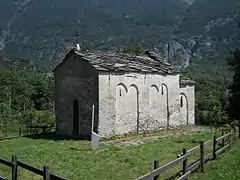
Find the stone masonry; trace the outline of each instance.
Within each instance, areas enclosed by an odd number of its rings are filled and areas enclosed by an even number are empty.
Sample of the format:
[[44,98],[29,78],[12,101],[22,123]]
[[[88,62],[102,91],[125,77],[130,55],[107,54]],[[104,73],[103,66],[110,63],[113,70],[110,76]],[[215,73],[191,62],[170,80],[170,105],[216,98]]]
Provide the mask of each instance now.
[[150,55],[146,56],[140,56],[112,53],[102,53],[97,52],[93,53],[82,53],[72,49],[63,61],[54,69],[55,85],[56,119],[57,133],[61,135],[84,137],[89,137],[91,133],[91,121],[92,105],[95,105],[95,117],[94,131],[103,137],[113,136],[133,132],[143,132],[165,128],[169,126],[189,125],[195,123],[195,89],[194,82],[174,71],[174,68],[164,60]]

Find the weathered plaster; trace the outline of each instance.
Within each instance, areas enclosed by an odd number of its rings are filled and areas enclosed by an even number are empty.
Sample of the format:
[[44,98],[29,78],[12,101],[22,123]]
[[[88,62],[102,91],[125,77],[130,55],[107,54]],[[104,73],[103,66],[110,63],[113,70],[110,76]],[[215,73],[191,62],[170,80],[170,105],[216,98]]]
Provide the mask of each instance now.
[[54,72],[55,78],[55,92],[56,122],[57,134],[71,136],[73,135],[73,104],[74,100],[77,100],[79,104],[79,132],[77,136],[82,137],[86,137],[90,135],[91,131],[91,122],[92,104],[96,104],[96,125],[95,129],[97,132],[98,114],[98,72],[91,66],[85,61],[81,61],[77,60],[75,56],[73,56],[65,62],[61,67]]
[[[119,135],[131,132],[142,132],[165,128],[168,126],[177,126],[195,123],[195,90],[194,86],[186,86],[180,88],[179,75],[162,75],[154,73],[134,72],[115,72],[97,71],[88,61],[81,59],[78,55],[73,55],[54,71],[55,81],[55,100],[57,128],[57,133],[63,135],[73,136],[73,101],[78,99],[79,105],[79,133],[77,136],[85,137],[90,136],[91,131],[92,105],[95,105],[95,124],[94,131],[99,133],[101,137]],[[183,106],[180,108],[181,98]]]
[[[191,85],[193,86],[187,86],[180,88],[180,98],[183,97],[183,106],[184,107],[180,108],[180,116],[182,116],[181,120],[181,124],[184,125],[188,124],[189,125],[194,125],[195,123],[195,86]],[[186,115],[187,113],[187,117],[186,119]]]
[[[99,117],[100,121],[99,128],[100,135],[105,136],[117,135],[133,131],[147,131],[156,129],[167,126],[169,121],[169,125],[180,125],[179,102],[179,98],[180,94],[179,89],[179,75],[170,75],[164,76],[156,74],[132,73],[126,73],[122,74],[118,73],[100,73],[99,78],[99,108]],[[169,108],[169,120],[168,117],[168,110]],[[121,96],[119,95],[121,90]]]

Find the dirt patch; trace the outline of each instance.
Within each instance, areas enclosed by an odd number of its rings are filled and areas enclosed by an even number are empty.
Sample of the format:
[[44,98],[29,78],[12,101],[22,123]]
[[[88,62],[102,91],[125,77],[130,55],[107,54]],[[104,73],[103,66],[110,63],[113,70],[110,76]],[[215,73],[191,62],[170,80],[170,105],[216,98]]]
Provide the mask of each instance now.
[[181,135],[191,133],[205,132],[209,132],[211,130],[207,127],[203,127],[195,126],[193,127],[187,127],[180,129],[163,130],[158,132],[154,132],[146,134],[131,135],[124,137],[117,138],[113,140],[103,141],[102,143],[107,145],[122,146],[129,146],[141,144],[154,141],[160,139],[175,135]]

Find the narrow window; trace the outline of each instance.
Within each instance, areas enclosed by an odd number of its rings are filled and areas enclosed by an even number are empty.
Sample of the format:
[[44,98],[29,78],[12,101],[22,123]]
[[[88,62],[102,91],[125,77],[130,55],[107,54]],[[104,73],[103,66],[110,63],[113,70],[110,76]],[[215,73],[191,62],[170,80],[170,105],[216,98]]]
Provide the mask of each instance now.
[[182,109],[183,105],[183,97],[181,95],[180,102],[180,106]]
[[73,135],[77,136],[78,134],[79,136],[79,104],[78,100],[74,100],[73,103]]
[[161,91],[161,95],[164,95],[164,90],[162,86]]
[[121,89],[119,91],[119,96],[122,96]]

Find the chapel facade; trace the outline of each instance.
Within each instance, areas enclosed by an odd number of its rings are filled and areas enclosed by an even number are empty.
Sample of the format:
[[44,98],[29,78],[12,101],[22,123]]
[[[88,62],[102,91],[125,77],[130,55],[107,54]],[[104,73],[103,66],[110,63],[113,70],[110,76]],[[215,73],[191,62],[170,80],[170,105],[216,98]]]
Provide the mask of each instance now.
[[193,81],[179,74],[166,60],[159,58],[155,58],[149,55],[138,56],[119,53],[105,52],[83,53],[73,48],[66,56],[64,60],[53,70],[55,81],[55,103],[56,123],[57,133],[61,135],[83,137],[90,137],[92,128],[92,106],[95,105],[94,116],[94,131],[102,137],[106,137],[120,135],[132,132],[144,132],[153,130],[157,130],[171,126],[182,126],[195,124],[195,86]]

